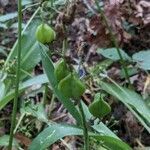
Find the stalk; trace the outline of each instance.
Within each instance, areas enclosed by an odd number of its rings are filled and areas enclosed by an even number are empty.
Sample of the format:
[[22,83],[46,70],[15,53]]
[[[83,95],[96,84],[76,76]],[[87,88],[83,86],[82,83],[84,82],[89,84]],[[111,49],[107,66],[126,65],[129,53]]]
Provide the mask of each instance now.
[[52,111],[54,105],[55,95],[53,93],[51,100],[51,102],[49,108],[48,116],[50,119]]
[[44,94],[43,99],[43,106],[45,107],[47,103],[47,99],[48,89],[48,84],[45,84]]
[[83,129],[84,141],[84,150],[89,150],[89,139],[88,132],[87,128],[85,115],[83,109],[82,104],[80,99],[79,108],[81,114],[82,122]]
[[53,0],[51,0],[51,6],[52,8],[54,3]]
[[22,1],[20,0],[18,0],[18,44],[17,59],[18,57],[17,61],[16,76],[16,80],[15,95],[13,103],[13,107],[12,118],[11,123],[10,136],[9,141],[8,150],[12,150],[12,146],[14,133],[14,129],[16,124],[16,118],[17,108],[18,102],[19,92],[19,88],[20,72],[21,56],[21,40],[22,24]]

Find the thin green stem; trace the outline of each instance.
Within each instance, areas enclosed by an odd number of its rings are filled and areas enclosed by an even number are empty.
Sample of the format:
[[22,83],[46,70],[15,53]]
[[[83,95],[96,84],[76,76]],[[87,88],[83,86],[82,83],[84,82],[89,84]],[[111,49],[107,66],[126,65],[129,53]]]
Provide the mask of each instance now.
[[102,19],[104,22],[104,23],[106,26],[109,32],[112,43],[116,48],[118,54],[120,58],[120,61],[122,65],[125,75],[126,79],[128,82],[131,87],[131,83],[129,77],[128,71],[124,61],[123,57],[119,48],[118,42],[116,40],[115,35],[114,35],[110,25],[109,24],[107,19],[103,11],[99,5],[98,1],[96,0],[95,0],[96,4],[100,14],[101,14]]
[[66,53],[67,49],[66,51],[67,47],[67,42],[66,37],[63,41],[63,47],[62,51],[62,55],[64,58]]
[[64,59],[67,49],[67,39],[65,34],[66,32],[66,27],[67,26],[63,25],[63,29],[64,35],[65,36],[63,42],[62,53]]
[[48,89],[48,84],[45,84],[44,95],[43,99],[43,103],[44,107],[45,107],[47,103],[47,99]]
[[42,22],[43,26],[44,24],[44,15],[43,6],[43,4],[41,8],[40,6],[40,15]]
[[15,128],[13,133],[15,134],[21,122],[26,114],[27,113],[22,113]]
[[84,150],[89,150],[89,139],[87,126],[86,121],[85,115],[83,109],[81,101],[80,101],[79,105],[79,109],[81,114],[82,122],[83,129],[84,141]]
[[17,60],[16,76],[16,83],[15,92],[15,96],[13,104],[13,108],[12,117],[11,123],[10,136],[9,141],[8,150],[11,150],[12,149],[13,137],[14,130],[16,123],[16,119],[17,107],[18,103],[19,91],[19,86],[20,74],[20,70],[21,54],[21,40],[22,24],[22,1],[20,0],[18,0],[18,47],[17,56],[18,62]]
[[54,4],[53,0],[51,0],[51,6],[52,8]]
[[23,12],[29,8],[39,5],[41,4],[39,3],[34,3],[36,4],[28,5],[23,9],[22,8],[22,12]]

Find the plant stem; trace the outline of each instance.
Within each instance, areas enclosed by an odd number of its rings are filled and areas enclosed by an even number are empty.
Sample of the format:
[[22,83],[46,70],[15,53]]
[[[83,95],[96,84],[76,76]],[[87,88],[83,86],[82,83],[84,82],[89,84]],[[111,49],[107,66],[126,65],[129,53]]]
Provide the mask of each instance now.
[[62,55],[64,59],[67,49],[67,42],[66,37],[63,41],[63,44]]
[[81,114],[82,122],[83,129],[84,141],[84,150],[89,150],[89,139],[88,132],[87,128],[85,115],[83,109],[81,101],[80,101],[79,105],[79,109]]
[[13,149],[12,148],[13,139],[15,124],[16,126],[16,119],[17,107],[18,103],[19,91],[19,86],[20,74],[20,70],[21,54],[21,40],[22,24],[22,3],[21,5],[22,1],[20,0],[18,0],[18,44],[17,59],[18,57],[16,72],[16,83],[15,92],[15,96],[13,104],[13,108],[12,117],[11,124],[10,135],[8,149],[9,150]]
[[53,2],[54,4],[53,0],[51,0],[51,7],[53,7]]
[[31,5],[27,5],[23,10],[22,8],[22,12],[29,8],[39,5],[41,4],[39,2]]
[[119,48],[118,42],[116,40],[115,35],[114,35],[110,25],[109,24],[107,19],[103,11],[99,5],[98,1],[96,0],[95,1],[95,2],[99,11],[99,12],[101,15],[102,19],[104,22],[104,23],[106,26],[109,32],[111,39],[111,40],[113,44],[116,48],[118,54],[120,58],[120,61],[122,65],[125,75],[126,79],[131,87],[131,83],[129,77],[128,71],[124,61],[123,57]]
[[48,84],[44,84],[46,85],[43,87],[45,87],[44,91],[43,102],[43,106],[45,107],[47,103],[47,99],[48,89]]
[[53,94],[51,99],[51,103],[50,103],[48,116],[50,119],[52,111],[54,103],[55,97],[55,95]]
[[15,134],[21,122],[26,114],[27,113],[22,113],[15,128],[14,130],[14,134]]
[[64,38],[63,42],[62,51],[63,58],[65,58],[65,56],[67,49],[67,39],[65,34],[66,32],[66,27],[63,23],[63,26]]

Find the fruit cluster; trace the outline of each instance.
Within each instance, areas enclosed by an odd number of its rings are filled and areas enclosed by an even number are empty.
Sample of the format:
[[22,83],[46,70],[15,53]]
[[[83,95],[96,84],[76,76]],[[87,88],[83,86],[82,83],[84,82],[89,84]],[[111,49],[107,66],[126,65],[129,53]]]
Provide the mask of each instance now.
[[[65,97],[69,99],[71,98],[75,100],[80,100],[81,97],[85,91],[85,86],[81,81],[77,75],[74,71],[70,70],[65,60],[64,59],[60,59],[56,64],[54,73],[58,83],[58,89],[62,94]],[[94,101],[90,104],[89,109],[90,113],[95,117],[97,118],[101,118],[108,114],[111,110],[110,106],[105,102],[99,93],[95,95]],[[55,31],[49,26],[48,25],[43,23],[37,27],[36,34],[36,39],[43,44],[51,43],[56,37]]]
[[76,100],[79,100],[81,96],[82,96],[85,91],[85,86],[74,72],[69,71],[69,69],[67,65],[67,64],[64,59],[61,59],[56,65],[55,69],[55,73],[54,71],[58,84],[58,90],[60,90],[63,95],[67,98],[72,98]]

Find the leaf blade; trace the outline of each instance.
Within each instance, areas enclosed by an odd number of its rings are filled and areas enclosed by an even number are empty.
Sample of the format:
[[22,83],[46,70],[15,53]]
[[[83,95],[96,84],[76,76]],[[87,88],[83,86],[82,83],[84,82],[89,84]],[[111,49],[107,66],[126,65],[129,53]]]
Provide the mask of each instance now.
[[[34,139],[29,147],[29,150],[33,150],[37,149],[44,150],[49,146],[56,142],[58,140],[66,136],[81,135],[83,135],[83,133],[82,129],[78,128],[74,126],[67,125],[63,125],[54,123],[48,125],[50,126],[45,129]],[[115,138],[109,136],[97,134],[91,133],[89,133],[90,136],[98,140],[103,142],[104,144],[113,150],[131,150],[131,149],[128,145],[121,141]]]
[[[150,122],[150,111],[148,107],[147,108],[146,104],[140,95],[137,94],[137,93],[126,88],[124,88],[118,85],[117,83],[113,82],[113,84],[106,83],[102,81],[100,83],[102,89],[104,90],[111,95],[112,95],[122,102],[123,103],[124,103],[127,108],[134,114],[141,123],[147,130],[150,134],[150,126],[149,128]],[[146,122],[142,119],[144,118],[147,122]],[[134,107],[136,110],[136,111],[133,109]]]

